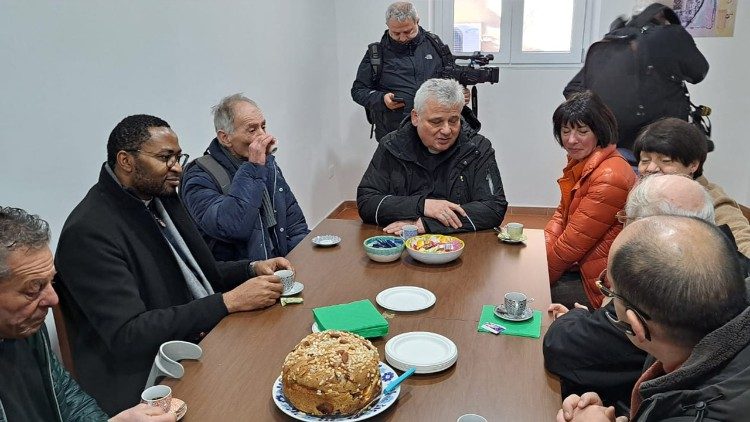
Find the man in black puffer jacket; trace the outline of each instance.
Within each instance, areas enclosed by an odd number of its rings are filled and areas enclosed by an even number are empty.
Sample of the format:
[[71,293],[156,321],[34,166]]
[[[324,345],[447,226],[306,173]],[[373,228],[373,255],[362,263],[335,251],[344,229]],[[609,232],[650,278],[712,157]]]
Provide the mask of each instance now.
[[507,207],[502,182],[491,143],[488,139],[478,133],[480,125],[470,112],[464,114],[466,121],[461,118],[464,100],[462,87],[454,80],[430,79],[421,86],[415,96],[415,107],[412,111],[410,120],[404,120],[398,130],[387,135],[380,143],[358,187],[357,200],[359,214],[364,222],[384,226],[387,233],[400,234],[403,225],[416,224],[420,233],[448,233],[489,229],[502,223]]

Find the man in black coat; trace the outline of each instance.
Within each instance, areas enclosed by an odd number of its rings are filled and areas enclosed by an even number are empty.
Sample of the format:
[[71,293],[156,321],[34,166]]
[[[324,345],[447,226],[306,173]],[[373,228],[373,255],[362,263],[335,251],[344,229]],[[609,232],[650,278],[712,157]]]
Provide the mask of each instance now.
[[466,114],[467,120],[461,119],[464,102],[463,90],[457,81],[445,79],[430,79],[421,86],[415,96],[415,107],[411,112],[411,121],[404,121],[398,130],[387,135],[380,143],[357,189],[357,202],[359,214],[364,222],[383,226],[386,233],[400,234],[403,225],[417,225],[419,233],[449,233],[489,229],[502,223],[507,207],[502,182],[490,141],[478,133],[479,123],[470,112]]
[[158,349],[163,342],[173,340],[198,341],[226,315],[233,312],[253,310],[273,305],[283,290],[279,278],[272,275],[275,270],[292,267],[284,257],[261,261],[216,262],[176,195],[176,191],[187,155],[182,153],[177,137],[166,122],[154,116],[136,115],[127,117],[113,129],[107,145],[108,159],[102,167],[98,181],[72,212],[63,227],[56,254],[57,286],[70,335],[74,361],[80,383],[99,403],[106,412],[111,414],[137,403]]
[[697,84],[705,78],[710,65],[696,46],[692,37],[682,26],[679,18],[673,10],[659,3],[653,3],[626,22],[621,18],[616,19],[604,39],[593,44],[589,48],[584,66],[565,88],[562,94],[567,98],[577,92],[592,90],[611,108],[618,122],[618,150],[634,166],[639,159],[632,154],[633,145],[640,129],[652,122],[664,117],[676,117],[688,121],[690,104],[685,83]]

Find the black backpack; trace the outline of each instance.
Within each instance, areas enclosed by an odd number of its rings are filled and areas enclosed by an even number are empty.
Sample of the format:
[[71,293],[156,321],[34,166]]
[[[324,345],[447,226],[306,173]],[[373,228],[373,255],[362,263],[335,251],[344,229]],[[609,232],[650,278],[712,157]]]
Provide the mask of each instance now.
[[[371,87],[376,88],[379,84],[382,74],[383,43],[388,35],[387,29],[379,42],[375,42],[368,45],[368,55],[371,66]],[[443,67],[450,66],[454,61],[453,56],[448,46],[444,44],[438,36],[426,30],[424,32],[426,36],[440,56]],[[374,123],[369,108],[365,107],[366,118],[371,127],[370,139],[374,133]]]
[[648,51],[648,43],[640,42],[648,37],[658,36],[658,31],[674,30],[654,21],[654,17],[661,12],[672,25],[680,25],[679,17],[668,7],[658,4],[653,4],[627,22],[619,18],[613,23],[608,34],[602,40],[590,45],[583,70],[584,87],[593,91],[611,108],[618,120],[619,132],[621,141],[618,145],[630,148],[640,128],[662,117],[676,117],[687,121],[690,116],[706,135],[710,137],[710,121],[707,127],[701,118],[697,122],[695,110],[704,107],[692,105],[685,82],[674,70],[660,68],[654,65],[654,59],[660,52]]
[[[211,178],[220,188],[222,194],[227,196],[232,180],[229,173],[214,157],[209,154],[207,149],[204,155],[195,159],[186,165],[183,170],[183,175],[187,173],[188,169],[195,165],[197,165],[208,173]],[[184,176],[181,181],[179,192],[180,199],[185,203],[184,194]],[[217,240],[212,238],[206,242],[212,252]],[[192,213],[188,212],[196,226],[199,227],[199,222],[195,220]]]

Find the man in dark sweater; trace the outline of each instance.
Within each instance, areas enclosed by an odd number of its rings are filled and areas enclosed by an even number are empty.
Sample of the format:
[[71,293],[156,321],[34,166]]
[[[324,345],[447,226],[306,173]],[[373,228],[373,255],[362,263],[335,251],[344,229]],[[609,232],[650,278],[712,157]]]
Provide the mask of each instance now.
[[228,313],[254,310],[274,305],[283,288],[274,270],[292,267],[285,258],[258,261],[216,262],[197,229],[176,195],[176,191],[187,155],[182,153],[177,137],[166,122],[154,116],[136,115],[125,118],[112,130],[107,146],[108,160],[102,167],[98,182],[69,216],[62,231],[56,255],[57,287],[70,333],[73,355],[80,384],[94,396],[105,411],[112,413],[137,403],[158,349],[163,342],[173,340],[198,341]]
[[[55,272],[52,255],[49,245],[50,234],[47,222],[18,208],[0,207],[0,422],[27,421],[99,421],[108,419],[94,400],[80,388],[51,351],[50,343],[44,322],[49,309],[59,302],[51,283]],[[111,421],[128,422],[166,422],[175,420],[174,414],[166,414],[159,408],[140,405],[117,414]]]

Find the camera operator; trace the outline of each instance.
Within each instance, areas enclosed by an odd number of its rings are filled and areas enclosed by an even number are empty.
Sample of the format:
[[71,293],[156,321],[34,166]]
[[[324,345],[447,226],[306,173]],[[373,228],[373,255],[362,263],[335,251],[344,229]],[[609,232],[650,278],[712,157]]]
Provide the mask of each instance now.
[[685,82],[696,84],[705,79],[709,66],[705,58],[697,48],[691,35],[681,26],[679,18],[673,10],[655,2],[626,22],[621,18],[616,19],[604,39],[590,46],[583,69],[565,86],[563,94],[567,99],[576,92],[590,90],[598,94],[614,113],[618,123],[619,134],[617,146],[621,154],[633,165],[637,165],[637,161],[632,152],[634,142],[639,130],[650,123],[664,117],[676,117],[687,121],[690,111],[690,103]]
[[[413,108],[414,96],[418,88],[428,79],[442,76],[443,68],[451,63],[450,51],[437,36],[423,29],[419,24],[419,18],[413,5],[408,2],[395,2],[389,6],[386,12],[386,24],[388,28],[383,35],[379,43],[370,44],[359,66],[356,78],[351,89],[352,99],[366,109],[368,119],[374,126],[374,131],[378,142],[386,134],[397,129],[404,118],[408,116]],[[470,100],[469,91],[465,88],[464,95],[465,104]]]

